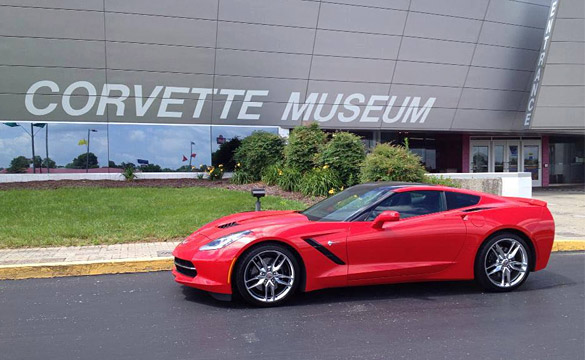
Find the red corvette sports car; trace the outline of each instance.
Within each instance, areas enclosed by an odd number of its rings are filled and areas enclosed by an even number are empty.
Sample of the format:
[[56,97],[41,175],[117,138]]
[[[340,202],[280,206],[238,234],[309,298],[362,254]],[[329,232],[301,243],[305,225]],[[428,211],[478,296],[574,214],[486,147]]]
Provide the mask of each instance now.
[[554,222],[545,202],[532,199],[502,197],[476,192],[440,186],[397,183],[373,183],[354,186],[303,211],[265,211],[234,214],[209,223],[185,239],[174,251],[175,262],[173,273],[178,283],[207,291],[218,297],[230,298],[234,292],[254,305],[267,306],[282,304],[297,291],[310,291],[322,288],[424,281],[475,279],[485,289],[491,291],[509,291],[517,288],[527,279],[529,272],[544,269],[549,259],[554,237]]

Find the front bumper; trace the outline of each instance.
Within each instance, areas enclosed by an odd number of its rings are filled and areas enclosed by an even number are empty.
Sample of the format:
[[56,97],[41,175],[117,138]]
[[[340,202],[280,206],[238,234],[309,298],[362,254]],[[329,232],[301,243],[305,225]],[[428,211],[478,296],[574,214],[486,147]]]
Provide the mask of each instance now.
[[[229,278],[230,268],[233,262],[233,257],[221,256],[221,250],[215,251],[203,251],[193,250],[194,247],[186,245],[180,245],[172,252],[176,259],[172,271],[176,282],[188,286],[213,293],[224,294],[232,294],[231,282]],[[192,263],[192,268],[188,265]]]

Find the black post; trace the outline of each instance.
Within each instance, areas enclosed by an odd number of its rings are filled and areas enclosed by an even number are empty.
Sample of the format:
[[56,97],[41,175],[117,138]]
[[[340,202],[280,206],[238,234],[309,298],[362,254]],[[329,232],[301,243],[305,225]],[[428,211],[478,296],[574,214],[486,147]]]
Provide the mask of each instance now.
[[36,173],[35,154],[34,134],[34,132],[33,123],[30,124],[31,128],[31,134],[32,152],[32,157],[33,169],[33,173]]
[[49,125],[47,122],[46,127],[46,163],[47,173],[49,173],[50,172],[49,155],[48,135],[48,129]]
[[87,144],[86,161],[86,173],[88,173],[89,165],[89,154],[90,136],[90,129],[88,129]]

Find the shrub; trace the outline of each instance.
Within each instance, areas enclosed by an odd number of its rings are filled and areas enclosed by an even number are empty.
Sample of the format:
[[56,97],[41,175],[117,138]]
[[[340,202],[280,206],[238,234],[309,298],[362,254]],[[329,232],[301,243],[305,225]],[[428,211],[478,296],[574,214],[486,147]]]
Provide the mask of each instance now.
[[277,184],[282,190],[294,192],[299,191],[302,175],[298,170],[284,167],[278,174]]
[[252,176],[248,173],[242,170],[236,170],[233,174],[231,179],[230,180],[231,183],[236,184],[245,184],[254,182],[254,180]]
[[325,166],[322,168],[315,168],[304,174],[299,185],[299,189],[304,195],[321,196],[327,196],[332,194],[343,188],[342,182],[335,171]]
[[136,176],[136,171],[134,167],[128,166],[126,167],[125,167],[122,173],[122,175],[125,179],[127,181],[131,181],[135,180]]
[[293,129],[290,134],[287,145],[284,152],[285,158],[285,165],[302,173],[311,170],[316,164],[316,155],[319,154],[326,141],[326,135],[319,127],[317,123],[313,123],[307,126],[300,126]]
[[224,172],[222,163],[216,167],[208,167],[208,179],[211,181],[221,180],[223,177]]
[[424,175],[423,182],[427,184],[438,185],[440,185],[452,187],[459,188],[461,187],[459,183],[458,182],[454,180],[449,178],[445,178],[439,175],[440,176],[432,175]]
[[267,185],[277,185],[279,177],[283,174],[283,168],[282,164],[275,164],[269,166],[265,168],[262,174],[262,182],[263,182]]
[[236,151],[234,157],[235,161],[241,165],[239,168],[249,174],[255,182],[260,180],[263,170],[270,165],[280,162],[283,157],[284,140],[278,135],[262,131],[258,131],[242,140],[242,144]]
[[364,144],[359,136],[346,132],[338,132],[333,135],[331,140],[324,146],[321,158],[322,165],[329,165],[338,175],[340,180],[344,186],[351,186],[357,184],[360,171],[360,167],[366,156]]
[[374,149],[372,153],[368,154],[361,168],[360,180],[363,182],[384,181],[393,181],[422,182],[426,171],[420,162],[420,158],[415,154],[411,153],[407,148],[399,145],[382,144],[378,144]]

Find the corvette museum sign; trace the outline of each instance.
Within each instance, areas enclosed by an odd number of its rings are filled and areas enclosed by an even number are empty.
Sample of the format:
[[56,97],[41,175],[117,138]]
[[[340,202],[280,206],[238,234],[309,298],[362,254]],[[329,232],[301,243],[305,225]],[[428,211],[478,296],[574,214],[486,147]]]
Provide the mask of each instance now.
[[[57,110],[61,110],[67,115],[73,118],[85,115],[100,117],[106,115],[106,108],[111,108],[109,115],[121,118],[127,116],[138,118],[146,117],[160,119],[187,118],[196,119],[205,118],[209,112],[207,108],[215,102],[218,107],[219,119],[228,119],[254,122],[262,117],[262,109],[269,94],[269,90],[224,89],[178,87],[161,85],[146,89],[141,85],[105,84],[100,88],[88,81],[76,81],[62,88],[52,80],[42,80],[31,84],[25,96],[25,108],[33,116],[46,116]],[[397,123],[424,124],[436,101],[435,97],[422,98],[415,96],[371,95],[367,96],[361,93],[340,94],[318,93],[310,93],[305,97],[299,92],[291,92],[286,103],[280,105],[279,121],[307,121],[351,123]],[[195,102],[195,107],[185,108],[185,99],[191,96]],[[279,119],[266,119],[274,121]]]

